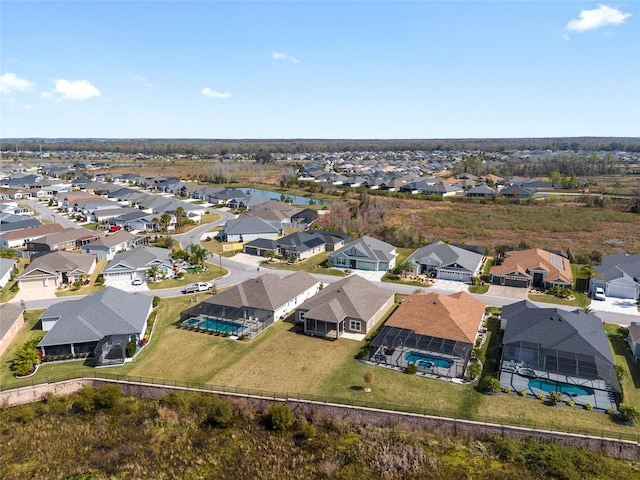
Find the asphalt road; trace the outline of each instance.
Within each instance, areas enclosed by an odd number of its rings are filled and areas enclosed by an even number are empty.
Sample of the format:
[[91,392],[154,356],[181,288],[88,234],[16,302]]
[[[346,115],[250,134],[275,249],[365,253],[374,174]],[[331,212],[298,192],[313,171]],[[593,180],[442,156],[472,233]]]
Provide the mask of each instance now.
[[50,208],[43,203],[41,203],[35,200],[28,199],[20,200],[20,203],[24,203],[28,205],[34,209],[41,217],[41,221],[45,220],[49,220],[55,223],[61,224],[65,228],[78,228],[82,227],[75,222],[61,215],[56,211]]

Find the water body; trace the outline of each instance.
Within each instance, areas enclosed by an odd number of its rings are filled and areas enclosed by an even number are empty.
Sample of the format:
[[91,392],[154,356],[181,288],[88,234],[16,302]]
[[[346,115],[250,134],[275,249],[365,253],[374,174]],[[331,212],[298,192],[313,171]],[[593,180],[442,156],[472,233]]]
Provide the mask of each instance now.
[[330,202],[288,194],[282,194],[278,192],[269,191],[260,189],[247,188],[240,189],[248,195],[261,195],[266,196],[272,199],[283,201],[286,199],[290,199],[292,204],[297,205],[329,205]]

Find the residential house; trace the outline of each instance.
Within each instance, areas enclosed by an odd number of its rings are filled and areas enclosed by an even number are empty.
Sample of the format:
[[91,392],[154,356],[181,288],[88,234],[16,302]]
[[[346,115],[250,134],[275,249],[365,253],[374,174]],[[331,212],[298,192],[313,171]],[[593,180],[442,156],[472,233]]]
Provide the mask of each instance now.
[[37,346],[44,355],[79,355],[94,356],[96,367],[124,363],[126,359],[126,346],[129,341],[135,341],[137,345],[145,334],[147,327],[147,320],[152,310],[152,296],[136,293],[129,293],[112,287],[108,287],[101,291],[78,300],[68,301],[52,305],[40,317],[43,328],[47,333]]
[[631,322],[629,329],[629,333],[627,337],[627,342],[629,346],[631,353],[634,362],[640,362],[640,322]]
[[304,334],[332,339],[337,339],[346,334],[351,338],[363,339],[394,304],[395,294],[388,290],[382,288],[357,275],[352,275],[326,286],[317,294],[306,301],[296,309],[296,322],[303,324]]
[[517,185],[511,185],[499,191],[502,197],[514,199],[525,199],[532,198],[536,193],[534,189],[521,186]]
[[72,284],[76,281],[81,280],[83,276],[92,274],[96,265],[96,259],[95,255],[88,255],[83,253],[60,251],[54,251],[32,258],[31,262],[18,278],[18,285],[21,290],[50,288],[54,290],[61,287]]
[[30,254],[44,252],[60,250],[70,251],[95,241],[99,238],[96,232],[83,228],[69,228],[62,231],[44,236],[34,240],[27,241],[27,250]]
[[286,203],[275,200],[269,200],[269,201],[250,207],[249,214],[251,216],[260,218],[272,224],[281,224],[282,228],[291,226],[293,222],[292,218],[300,212],[300,210]]
[[160,276],[169,277],[174,276],[174,263],[171,257],[171,250],[162,248],[144,246],[131,249],[114,255],[112,260],[105,267],[102,273],[107,284],[113,281],[123,280],[132,280],[136,278],[145,278],[149,269],[153,266],[157,266]]
[[440,279],[444,279],[465,282],[471,282],[472,277],[479,276],[482,272],[482,268],[484,261],[484,255],[477,253],[473,250],[445,243],[441,241],[436,241],[418,249],[409,256],[406,261],[411,265],[413,274],[423,274]]
[[83,246],[82,249],[85,253],[96,255],[98,259],[102,261],[107,260],[112,260],[117,253],[131,248],[135,241],[136,236],[124,230],[119,230],[119,231],[106,235],[95,241]]
[[277,240],[265,239],[260,238],[247,243],[243,247],[243,253],[261,256],[265,256],[266,251],[274,251],[276,256],[290,260],[297,261],[303,260],[325,251],[333,251],[343,246],[346,239],[350,238],[348,235],[337,232],[313,231],[306,231],[302,232],[295,232]]
[[4,353],[17,334],[19,330],[24,324],[24,309],[16,305],[8,303],[0,303],[0,356]]
[[215,329],[218,321],[228,333],[232,326],[235,333],[253,337],[277,321],[285,318],[307,300],[319,291],[320,283],[306,272],[299,271],[291,275],[283,278],[272,274],[266,274],[253,279],[249,279],[222,292],[212,296],[181,314],[181,319],[185,325],[193,325],[197,324],[210,325]]
[[596,287],[600,287],[604,289],[606,295],[612,297],[638,300],[640,297],[640,255],[617,254],[603,256],[601,264],[596,267],[595,272],[595,277],[590,280],[590,291],[594,291]]
[[396,247],[372,237],[364,236],[351,242],[328,256],[328,260],[334,267],[348,269],[356,269],[372,271],[387,271],[394,268],[397,256]]
[[469,189],[466,193],[466,197],[477,198],[495,198],[497,194],[497,191],[486,184],[481,184]]
[[66,229],[61,224],[47,224],[18,230],[14,230],[0,234],[0,248],[13,248],[25,246],[28,242],[42,237],[49,234],[60,232]]
[[11,279],[13,273],[17,271],[17,260],[11,259],[0,258],[0,289],[4,288],[8,284]]
[[501,315],[501,327],[504,331],[500,369],[500,383],[514,391],[523,391],[532,396],[554,392],[562,393],[567,400],[574,400],[576,404],[584,406],[588,404],[601,411],[618,406],[621,392],[610,347],[600,318],[579,309],[568,311],[557,308],[540,308],[527,300],[504,306]]
[[274,224],[257,217],[247,216],[236,219],[230,220],[226,222],[223,230],[219,232],[218,236],[224,241],[229,242],[246,242],[260,238],[275,238],[281,235],[283,230],[280,226]]
[[541,249],[531,249],[507,251],[501,264],[495,265],[490,269],[490,283],[508,286],[526,288],[532,287],[546,289],[556,286],[564,288],[572,288],[573,282],[573,277],[569,260],[564,256]]
[[449,296],[433,292],[428,294],[416,293],[408,296],[389,318],[380,332],[372,341],[369,348],[369,359],[383,364],[404,367],[413,364],[419,371],[449,378],[463,378],[468,363],[477,338],[482,334],[482,326],[486,305],[482,302],[466,292],[458,292]]

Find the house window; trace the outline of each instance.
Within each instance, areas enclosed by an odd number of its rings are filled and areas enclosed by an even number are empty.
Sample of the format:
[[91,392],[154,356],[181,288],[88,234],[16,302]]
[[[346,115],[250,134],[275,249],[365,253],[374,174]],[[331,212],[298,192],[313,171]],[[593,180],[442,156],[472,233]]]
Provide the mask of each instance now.
[[361,330],[361,321],[355,320],[350,320],[350,330],[360,332]]

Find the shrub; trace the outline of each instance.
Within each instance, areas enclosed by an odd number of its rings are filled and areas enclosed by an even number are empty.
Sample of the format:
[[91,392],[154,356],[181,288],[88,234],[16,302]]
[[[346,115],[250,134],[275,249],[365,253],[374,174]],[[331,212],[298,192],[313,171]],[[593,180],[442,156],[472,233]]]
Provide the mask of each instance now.
[[277,431],[283,431],[289,429],[294,424],[295,416],[288,405],[280,403],[275,403],[269,410],[267,417],[270,428]]
[[615,367],[615,370],[616,376],[620,384],[622,381],[626,375],[626,370],[622,364],[616,363],[614,369]]
[[231,403],[227,401],[218,401],[214,406],[211,413],[210,418],[211,422],[217,425],[221,426],[225,426],[231,423],[233,419],[233,409]]
[[407,374],[411,375],[415,375],[418,371],[418,369],[415,363],[409,363],[405,371]]
[[155,308],[159,305],[161,300],[159,296],[154,296],[152,300],[152,304],[153,308]]
[[507,394],[511,393],[511,388],[508,386],[506,386],[502,388],[502,392],[507,393]]
[[501,390],[501,386],[499,380],[494,377],[489,376],[485,376],[481,378],[479,383],[478,388],[482,391],[490,393],[496,393]]
[[615,413],[615,409],[611,407],[607,409],[606,412],[607,415],[613,415]]
[[627,423],[631,423],[635,424],[640,418],[640,412],[634,406],[628,405],[620,404],[618,408],[619,416],[622,421]]
[[589,411],[591,411],[593,409],[593,405],[591,403],[587,403],[585,406],[585,409]]
[[10,368],[18,375],[26,375],[33,371],[34,367],[41,362],[41,358],[37,346],[40,341],[40,337],[26,342],[16,353],[16,355],[12,361]]
[[569,406],[573,406],[575,405],[575,401],[571,399],[570,399],[565,403]]
[[540,393],[539,393],[535,395],[538,400],[543,400],[545,398],[544,394]]
[[110,408],[114,408],[120,403],[121,399],[121,390],[119,385],[102,385],[95,389],[94,394],[94,404],[97,409]]
[[316,436],[316,430],[313,424],[308,423],[304,422],[300,427],[300,437],[304,438],[305,439],[310,439]]
[[473,362],[468,365],[466,372],[469,380],[471,380],[475,379],[480,376],[482,372],[482,368],[480,364],[477,362]]
[[519,390],[518,393],[518,395],[522,397],[526,396],[526,390]]
[[130,358],[133,357],[136,351],[137,347],[137,341],[135,338],[131,338],[127,344],[126,349],[126,356]]
[[547,398],[548,402],[552,405],[556,405],[561,403],[562,399],[562,394],[558,392],[551,392],[548,396]]

